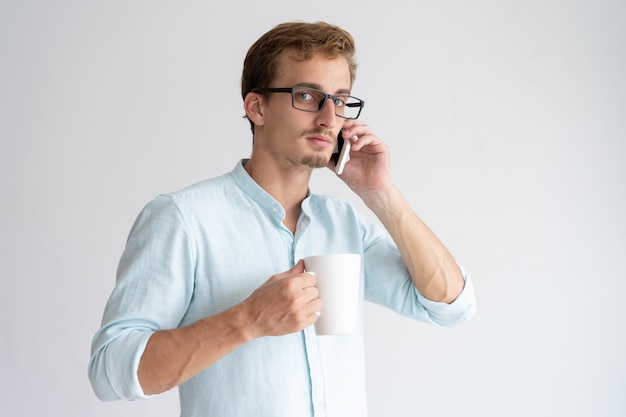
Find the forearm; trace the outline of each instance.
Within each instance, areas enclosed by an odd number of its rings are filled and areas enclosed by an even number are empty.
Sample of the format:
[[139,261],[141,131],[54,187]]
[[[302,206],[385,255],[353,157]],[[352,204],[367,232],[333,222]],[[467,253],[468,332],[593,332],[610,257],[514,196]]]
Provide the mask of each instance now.
[[251,339],[246,320],[243,314],[241,306],[236,306],[214,316],[207,317],[187,326],[175,329],[158,331],[152,335],[141,358],[138,369],[138,378],[145,394],[157,394],[168,390],[179,385],[213,364]]
[[464,281],[458,266],[451,254],[434,234],[414,212],[396,187],[392,185],[387,187],[364,193],[361,196],[366,205],[373,211],[388,231],[396,244],[406,263],[416,288],[423,296],[433,301],[450,303],[456,299],[463,289]]
[[148,342],[138,366],[138,379],[145,394],[159,393],[170,389],[182,383],[213,364],[243,344],[260,337],[269,336],[279,336],[299,331],[315,323],[318,316],[314,313],[322,309],[314,275],[304,273],[304,263],[300,260],[294,267],[287,271],[273,276],[260,287],[255,290],[246,300],[216,315],[204,318],[188,326],[154,333]]

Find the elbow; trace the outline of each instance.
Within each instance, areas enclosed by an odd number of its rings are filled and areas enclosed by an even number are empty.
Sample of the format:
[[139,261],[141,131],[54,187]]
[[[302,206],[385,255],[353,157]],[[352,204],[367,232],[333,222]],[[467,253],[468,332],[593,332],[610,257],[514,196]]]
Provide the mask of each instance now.
[[140,365],[137,374],[139,384],[144,394],[148,396],[155,395],[165,392],[179,385],[179,382],[176,380],[163,380],[152,376]]

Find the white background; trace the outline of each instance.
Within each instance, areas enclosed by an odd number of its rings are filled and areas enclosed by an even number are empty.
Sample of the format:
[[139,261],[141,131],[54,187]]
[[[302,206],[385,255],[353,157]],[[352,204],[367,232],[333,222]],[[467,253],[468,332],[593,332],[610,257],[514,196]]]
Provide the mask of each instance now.
[[[238,159],[250,155],[251,137],[238,92],[242,62],[249,45],[275,24],[289,20],[325,20],[342,26],[355,35],[361,67],[352,93],[367,100],[363,118],[391,148],[394,180],[418,213],[442,239],[474,278],[480,310],[465,326],[443,330],[405,319],[373,305],[366,308],[370,416],[626,416],[626,333],[625,318],[626,192],[626,3],[617,0],[463,1],[300,2],[276,0],[254,2],[164,1],[0,1],[0,11],[0,414],[7,416],[177,416],[177,390],[147,401],[102,403],[93,394],[86,375],[91,339],[97,329],[129,228],[142,206],[155,196],[231,170]],[[341,183],[327,171],[315,174],[313,190],[347,197],[362,207]]]

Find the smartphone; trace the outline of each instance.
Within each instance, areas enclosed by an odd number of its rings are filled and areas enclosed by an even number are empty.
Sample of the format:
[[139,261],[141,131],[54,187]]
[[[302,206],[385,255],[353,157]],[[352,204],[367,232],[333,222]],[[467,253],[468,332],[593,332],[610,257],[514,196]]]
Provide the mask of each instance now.
[[349,141],[345,141],[340,132],[338,135],[337,140],[336,146],[333,152],[332,157],[335,164],[335,170],[338,175],[341,175],[346,164],[350,159],[350,150],[351,146]]

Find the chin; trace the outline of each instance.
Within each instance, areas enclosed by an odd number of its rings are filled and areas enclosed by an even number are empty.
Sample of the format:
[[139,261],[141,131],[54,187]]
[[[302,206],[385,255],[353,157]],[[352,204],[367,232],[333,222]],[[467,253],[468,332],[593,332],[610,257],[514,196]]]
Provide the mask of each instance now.
[[327,167],[329,160],[324,157],[320,156],[316,156],[318,157],[309,157],[305,158],[302,160],[302,164],[308,167],[313,168],[322,168]]

